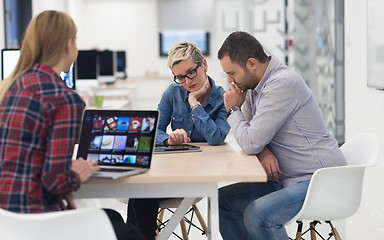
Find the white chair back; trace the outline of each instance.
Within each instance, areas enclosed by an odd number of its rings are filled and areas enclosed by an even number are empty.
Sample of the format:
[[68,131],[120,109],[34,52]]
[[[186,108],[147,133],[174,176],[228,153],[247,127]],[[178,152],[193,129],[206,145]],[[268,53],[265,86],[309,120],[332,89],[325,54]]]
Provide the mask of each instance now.
[[364,133],[354,137],[350,139],[344,144],[340,148],[347,160],[348,166],[355,165],[367,166],[368,167],[377,165],[379,150],[379,142],[377,134],[373,133]]
[[357,211],[360,205],[362,192],[365,169],[368,166],[374,166],[378,160],[379,145],[378,136],[372,133],[363,133],[349,140],[340,148],[346,158],[348,165],[340,167],[334,167],[319,169],[314,173],[310,182],[304,203],[298,214],[284,225],[288,225],[297,220],[316,220],[323,221],[343,219],[352,215]]
[[58,240],[82,240],[86,239],[101,240],[109,239],[110,240],[117,239],[112,225],[106,213],[102,209],[92,208],[86,208],[80,209],[48,213],[29,214],[15,213],[0,208],[0,240],[51,240],[53,239]]

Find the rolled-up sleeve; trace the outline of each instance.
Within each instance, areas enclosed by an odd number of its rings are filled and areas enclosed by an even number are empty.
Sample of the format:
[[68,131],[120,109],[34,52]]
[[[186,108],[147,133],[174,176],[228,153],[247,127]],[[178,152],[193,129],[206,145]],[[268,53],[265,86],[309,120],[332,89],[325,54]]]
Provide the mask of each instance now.
[[224,107],[223,101],[218,101],[218,103],[213,111],[216,115],[216,118],[214,119],[206,112],[204,108],[200,106],[191,111],[192,116],[192,120],[194,124],[200,133],[202,135],[203,135],[209,145],[218,145],[224,143],[226,137],[230,129],[229,125],[227,122],[227,114]]
[[[293,113],[298,104],[294,89],[289,82],[282,79],[269,82],[264,91],[261,91],[258,96],[254,91],[248,91],[246,101],[244,104],[245,109],[244,114],[240,111],[236,111],[227,118],[228,122],[233,129],[235,138],[245,153],[250,154],[259,154],[272,139],[285,122],[289,115]],[[249,118],[250,108],[254,112],[250,122],[246,119]],[[257,109],[254,107],[257,102]]]

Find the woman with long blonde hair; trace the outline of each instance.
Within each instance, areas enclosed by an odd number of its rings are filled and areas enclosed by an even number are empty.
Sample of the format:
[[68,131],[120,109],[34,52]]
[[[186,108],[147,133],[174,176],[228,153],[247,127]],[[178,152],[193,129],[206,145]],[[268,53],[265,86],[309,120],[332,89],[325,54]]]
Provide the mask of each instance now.
[[[13,73],[0,84],[0,207],[14,212],[25,213],[41,213],[75,208],[72,193],[98,169],[97,162],[83,159],[71,160],[74,146],[77,139],[85,104],[77,93],[66,86],[59,75],[62,71],[68,71],[72,63],[76,60],[78,53],[76,42],[77,28],[69,15],[56,11],[44,11],[32,19],[27,28],[21,47],[20,57]],[[112,222],[118,239],[141,239],[140,231],[133,227],[128,229],[120,216],[111,210],[106,211]],[[117,216],[117,220],[113,219],[112,215]]]

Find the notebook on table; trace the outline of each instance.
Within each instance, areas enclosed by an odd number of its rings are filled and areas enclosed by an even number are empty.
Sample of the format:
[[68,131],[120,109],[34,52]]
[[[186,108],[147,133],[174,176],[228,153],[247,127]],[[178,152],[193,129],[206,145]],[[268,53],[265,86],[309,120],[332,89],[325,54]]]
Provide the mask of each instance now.
[[77,153],[77,158],[92,159],[97,160],[101,169],[94,174],[95,177],[101,177],[114,179],[143,173],[149,170],[153,154],[159,114],[157,110],[147,110],[143,111],[137,110],[119,110],[97,109],[87,109],[84,111]]

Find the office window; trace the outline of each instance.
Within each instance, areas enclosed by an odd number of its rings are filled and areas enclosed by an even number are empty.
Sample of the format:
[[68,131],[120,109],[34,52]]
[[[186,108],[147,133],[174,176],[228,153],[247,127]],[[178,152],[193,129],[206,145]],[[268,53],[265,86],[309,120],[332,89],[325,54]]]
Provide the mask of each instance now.
[[31,0],[4,0],[4,13],[5,35],[4,33],[5,39],[5,48],[18,48],[20,47],[24,32],[28,24],[32,17],[32,5]]
[[344,123],[344,1],[330,0],[311,1],[307,2],[290,0],[288,3],[288,12],[290,12],[292,17],[289,22],[288,27],[288,35],[292,42],[288,48],[289,55],[288,64],[301,74],[313,93],[318,102],[328,129],[333,136],[338,140],[339,144],[343,143],[345,138]]

